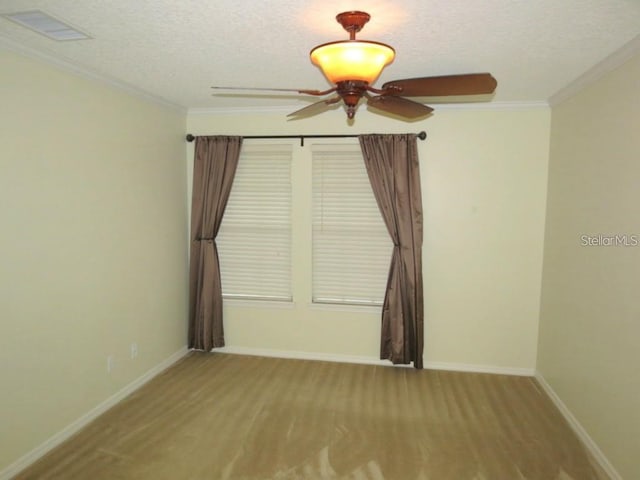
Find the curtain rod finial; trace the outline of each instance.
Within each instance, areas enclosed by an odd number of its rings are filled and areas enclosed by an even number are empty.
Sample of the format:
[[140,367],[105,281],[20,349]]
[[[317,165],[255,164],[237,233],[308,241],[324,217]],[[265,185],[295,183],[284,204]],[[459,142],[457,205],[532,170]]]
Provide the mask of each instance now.
[[417,138],[419,138],[421,140],[425,140],[427,137],[427,135],[425,131],[422,131],[417,134]]
[[193,142],[195,140],[195,136],[191,134],[187,134],[186,137],[186,141],[189,142]]

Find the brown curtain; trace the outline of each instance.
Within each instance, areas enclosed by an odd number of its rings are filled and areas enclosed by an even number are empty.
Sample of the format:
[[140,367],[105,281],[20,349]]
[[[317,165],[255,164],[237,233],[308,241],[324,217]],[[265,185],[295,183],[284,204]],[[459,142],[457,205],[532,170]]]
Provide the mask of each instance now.
[[416,136],[411,134],[401,135],[361,135],[359,139],[371,185],[380,210],[394,245],[382,312],[381,359],[389,359],[395,364],[408,364],[412,362],[418,370],[423,367],[422,357],[424,340],[423,325],[422,239],[423,235],[422,206],[419,167]]
[[191,223],[189,322],[188,344],[190,348],[208,351],[216,347],[224,347],[224,337],[222,313],[222,292],[218,256],[215,238],[218,232],[230,192],[238,162],[242,141],[242,137],[209,136],[196,138],[194,162]]

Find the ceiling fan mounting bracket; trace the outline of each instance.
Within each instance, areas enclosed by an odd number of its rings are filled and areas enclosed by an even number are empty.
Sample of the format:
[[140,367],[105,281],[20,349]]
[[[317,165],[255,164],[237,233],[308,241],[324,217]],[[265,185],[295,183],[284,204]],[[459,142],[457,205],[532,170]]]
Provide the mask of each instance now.
[[361,30],[366,23],[370,20],[370,16],[368,13],[360,11],[349,11],[347,12],[343,12],[337,15],[336,19],[342,26],[350,35],[350,40],[355,40],[355,34]]

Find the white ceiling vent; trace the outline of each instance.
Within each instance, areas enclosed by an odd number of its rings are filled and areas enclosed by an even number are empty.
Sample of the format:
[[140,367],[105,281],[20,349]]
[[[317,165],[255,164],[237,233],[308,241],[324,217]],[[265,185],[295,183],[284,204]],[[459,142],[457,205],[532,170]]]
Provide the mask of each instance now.
[[3,14],[3,16],[15,22],[36,32],[46,36],[54,40],[60,41],[79,40],[92,38],[90,36],[67,24],[55,18],[50,15],[38,10]]

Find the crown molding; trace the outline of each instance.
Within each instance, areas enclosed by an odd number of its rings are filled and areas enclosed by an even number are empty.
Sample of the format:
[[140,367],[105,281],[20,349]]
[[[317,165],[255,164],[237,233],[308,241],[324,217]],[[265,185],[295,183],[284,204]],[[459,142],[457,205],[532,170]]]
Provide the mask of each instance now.
[[523,110],[543,108],[549,108],[549,105],[547,101],[501,101],[482,103],[444,103],[432,104],[436,110]]
[[58,58],[50,54],[44,53],[18,43],[0,34],[0,48],[3,47],[8,50],[39,61],[71,74],[98,82],[106,85],[148,102],[186,114],[187,110],[184,106],[178,105],[139,89],[128,84],[105,75],[98,73],[69,61]]
[[549,98],[549,105],[553,107],[572,97],[591,84],[595,82],[608,73],[623,65],[633,57],[640,52],[640,34],[609,56],[591,68],[567,85],[558,91]]

